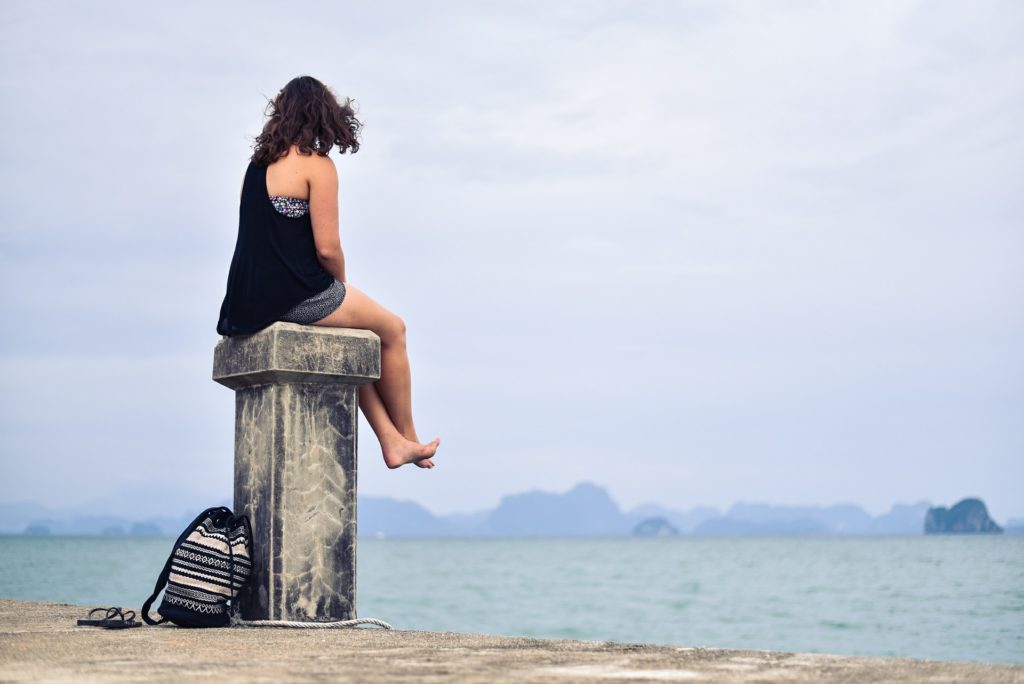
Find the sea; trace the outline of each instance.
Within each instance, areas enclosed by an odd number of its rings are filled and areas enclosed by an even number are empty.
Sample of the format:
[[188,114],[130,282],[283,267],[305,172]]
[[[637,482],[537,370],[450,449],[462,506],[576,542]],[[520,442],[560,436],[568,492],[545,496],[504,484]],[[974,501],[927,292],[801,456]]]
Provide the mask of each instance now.
[[[1024,663],[1024,535],[921,536],[897,537],[706,537],[558,539],[361,539],[358,546],[357,609],[359,616],[381,618],[397,628],[704,647],[772,650],[1001,663]],[[0,593],[2,597],[75,603],[85,606],[140,606],[149,595],[174,541],[170,538],[118,537],[36,537],[0,536]]]

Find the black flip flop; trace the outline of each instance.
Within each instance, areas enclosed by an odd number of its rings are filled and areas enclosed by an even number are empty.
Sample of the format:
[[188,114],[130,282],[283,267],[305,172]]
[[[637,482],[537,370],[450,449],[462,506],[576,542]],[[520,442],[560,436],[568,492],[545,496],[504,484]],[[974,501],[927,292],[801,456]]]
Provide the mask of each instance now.
[[[121,629],[141,626],[142,623],[134,620],[136,613],[130,610],[125,612],[119,607],[115,607],[105,608],[101,607],[90,610],[86,619],[80,619],[76,622],[78,626],[97,626],[112,629]],[[103,618],[93,618],[94,614],[101,611],[106,613]]]

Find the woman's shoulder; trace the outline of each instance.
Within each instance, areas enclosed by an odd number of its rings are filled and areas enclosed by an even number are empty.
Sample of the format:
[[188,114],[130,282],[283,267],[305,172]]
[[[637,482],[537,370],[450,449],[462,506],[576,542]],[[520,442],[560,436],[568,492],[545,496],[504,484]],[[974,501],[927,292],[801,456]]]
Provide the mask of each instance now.
[[318,180],[322,181],[327,180],[337,180],[337,168],[334,160],[328,155],[322,155],[315,153],[308,155],[300,155],[302,160],[303,168],[306,176],[311,183],[315,183]]
[[305,199],[314,188],[326,188],[337,185],[338,179],[334,159],[314,152],[305,155],[294,144],[284,155],[265,166],[268,192],[272,194]]
[[313,178],[338,175],[334,160],[328,155],[321,155],[315,152],[307,153],[300,151],[296,145],[292,145],[286,154],[272,164],[281,164],[283,168],[290,168],[294,172],[309,178]]

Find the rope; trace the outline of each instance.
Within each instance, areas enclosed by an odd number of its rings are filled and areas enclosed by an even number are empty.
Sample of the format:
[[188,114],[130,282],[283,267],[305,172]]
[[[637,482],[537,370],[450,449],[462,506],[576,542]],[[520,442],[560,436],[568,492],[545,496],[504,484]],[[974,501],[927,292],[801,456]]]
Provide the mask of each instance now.
[[375,625],[387,630],[393,629],[391,625],[381,620],[374,618],[359,618],[337,621],[312,622],[290,621],[258,620],[246,621],[231,614],[230,627],[267,627],[290,628],[321,629],[354,627],[361,624]]

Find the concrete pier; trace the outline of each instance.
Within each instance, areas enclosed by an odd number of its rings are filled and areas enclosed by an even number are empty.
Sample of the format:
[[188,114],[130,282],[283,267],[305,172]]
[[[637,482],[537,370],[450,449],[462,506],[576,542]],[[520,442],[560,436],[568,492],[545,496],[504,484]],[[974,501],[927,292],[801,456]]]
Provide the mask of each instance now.
[[236,628],[193,630],[165,626],[115,630],[74,626],[77,618],[84,617],[88,607],[0,599],[0,680],[7,682],[165,682],[202,681],[287,684],[293,682],[373,682],[377,684],[455,682],[498,684],[508,682],[702,682],[737,684],[760,682],[839,683],[952,682],[1024,683],[1024,666],[817,654],[590,641],[555,640],[417,631],[366,629],[315,630]]
[[248,515],[253,529],[253,573],[251,582],[239,599],[243,619],[312,621],[355,618],[356,573],[357,387],[380,378],[380,338],[366,330],[324,328],[278,322],[252,335],[221,338],[214,351],[213,379],[235,391],[234,513]]

